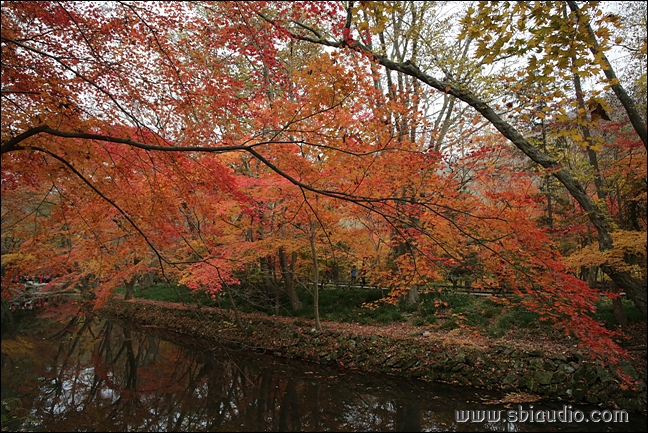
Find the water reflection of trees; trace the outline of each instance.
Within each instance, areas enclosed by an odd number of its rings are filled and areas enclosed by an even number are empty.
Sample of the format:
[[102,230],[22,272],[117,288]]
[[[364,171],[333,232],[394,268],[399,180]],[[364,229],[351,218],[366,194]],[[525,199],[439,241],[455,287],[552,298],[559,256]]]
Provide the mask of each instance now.
[[367,393],[366,385],[346,383],[334,392],[329,391],[336,383],[334,369],[304,373],[304,368],[310,369],[315,366],[294,363],[289,365],[270,357],[259,359],[248,352],[218,350],[216,355],[185,348],[108,321],[88,319],[49,342],[49,348],[44,347],[32,413],[40,419],[47,430],[146,430],[150,431],[267,430],[292,431],[315,430],[381,430],[385,428],[410,431],[421,428],[419,408],[381,399]]
[[43,428],[50,431],[86,430],[193,431],[229,430],[234,431],[383,431],[458,430],[492,428],[496,425],[456,424],[453,413],[459,403],[448,397],[448,391],[458,396],[457,389],[435,387],[435,395],[417,381],[387,379],[381,376],[359,375],[334,369],[221,348],[206,352],[189,349],[111,322],[95,319],[78,324],[78,330],[61,335],[56,341],[43,342],[40,372],[37,381],[38,392],[31,405],[31,416],[42,420]]

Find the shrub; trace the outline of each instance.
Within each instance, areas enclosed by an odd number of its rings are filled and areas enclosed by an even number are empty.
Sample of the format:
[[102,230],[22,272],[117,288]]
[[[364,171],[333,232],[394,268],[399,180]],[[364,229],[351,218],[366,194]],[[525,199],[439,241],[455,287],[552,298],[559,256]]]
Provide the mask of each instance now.
[[420,317],[416,318],[415,318],[412,323],[413,326],[425,326],[426,322],[427,321],[423,318]]
[[[619,325],[618,321],[614,313],[614,310],[611,299],[606,297],[602,297],[595,303],[596,311],[592,316],[596,321],[604,322],[606,327],[609,329],[613,329]],[[631,300],[622,299],[622,305],[626,315],[629,324],[638,323],[645,320],[640,312]]]

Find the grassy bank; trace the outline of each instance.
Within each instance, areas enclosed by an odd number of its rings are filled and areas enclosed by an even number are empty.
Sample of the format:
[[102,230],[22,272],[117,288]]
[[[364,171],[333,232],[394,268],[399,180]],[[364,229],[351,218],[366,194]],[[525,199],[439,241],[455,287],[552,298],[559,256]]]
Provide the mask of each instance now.
[[[401,323],[436,331],[447,331],[464,326],[472,327],[485,333],[492,338],[507,336],[514,338],[527,338],[531,336],[552,336],[554,331],[540,319],[537,313],[528,311],[519,306],[519,301],[512,296],[505,305],[494,298],[448,292],[436,293],[421,293],[421,303],[411,306],[400,303],[393,305],[378,301],[373,309],[366,308],[367,304],[374,303],[382,298],[384,292],[377,288],[347,289],[327,287],[319,293],[319,306],[320,318],[324,320],[365,325],[383,325]],[[144,291],[137,287],[133,297],[158,301],[196,303],[206,306],[231,309],[230,301],[222,293],[214,299],[203,293],[193,292],[186,287],[157,284]],[[240,311],[248,313],[259,312],[274,315],[274,302],[259,296],[259,291],[237,290],[235,302]],[[292,311],[286,295],[281,297],[278,310],[281,316],[314,319],[313,296],[306,288],[300,288],[297,293],[304,307],[298,311]],[[603,297],[596,305],[595,319],[605,323],[609,329],[615,329],[618,324],[613,312],[611,300]],[[624,300],[624,305],[630,324],[639,323],[643,320],[639,311],[630,301]]]

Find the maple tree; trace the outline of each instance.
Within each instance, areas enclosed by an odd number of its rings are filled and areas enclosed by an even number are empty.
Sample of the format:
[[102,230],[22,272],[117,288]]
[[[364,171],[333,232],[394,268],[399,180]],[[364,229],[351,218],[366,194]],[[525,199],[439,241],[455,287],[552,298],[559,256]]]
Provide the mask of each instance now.
[[[220,105],[215,104],[207,89],[188,97],[189,83],[179,79],[171,90],[164,89],[168,81],[163,73],[154,73],[148,60],[136,65],[137,59],[119,59],[113,62],[122,69],[105,74],[112,79],[121,72],[124,88],[103,87],[79,73],[65,83],[74,97],[86,92],[118,108],[116,117],[102,122],[110,107],[100,116],[88,116],[98,108],[84,105],[81,101],[57,102],[55,107],[73,108],[74,113],[50,111],[51,119],[45,119],[39,104],[47,105],[50,101],[20,99],[27,94],[15,87],[6,92],[9,104],[35,104],[36,116],[30,116],[24,110],[3,127],[8,135],[21,123],[60,122],[60,117],[73,129],[65,131],[42,124],[29,130],[28,135],[41,133],[78,140],[53,140],[52,144],[58,152],[35,146],[27,148],[45,154],[60,162],[83,182],[65,189],[63,199],[68,203],[84,203],[83,207],[71,209],[61,204],[57,218],[52,218],[52,223],[72,217],[66,211],[70,210],[88,226],[90,237],[72,232],[64,222],[57,226],[75,247],[67,254],[47,257],[57,252],[43,246],[50,240],[45,235],[32,241],[33,261],[22,263],[23,268],[33,268],[37,263],[57,274],[66,274],[67,283],[83,282],[88,277],[103,279],[108,276],[98,290],[103,301],[117,285],[130,282],[138,270],[131,265],[136,262],[144,273],[154,258],[170,277],[176,276],[191,287],[217,291],[233,282],[231,275],[238,262],[257,259],[277,246],[263,241],[264,235],[252,236],[245,242],[240,242],[240,235],[260,224],[263,230],[268,228],[269,191],[285,191],[277,199],[296,194],[290,183],[313,191],[318,186],[315,180],[309,185],[293,176],[307,178],[311,158],[322,158],[309,147],[317,146],[325,152],[328,143],[314,144],[304,141],[298,128],[288,131],[294,136],[281,142],[282,128],[274,129],[281,116],[293,117],[297,108],[303,113],[302,123],[316,116],[342,124],[348,118],[333,115],[332,110],[340,107],[349,90],[343,88],[338,97],[321,85],[321,98],[333,97],[332,108],[321,110],[317,101],[288,99],[267,105],[263,93],[252,87],[247,99],[236,92],[248,91],[227,72],[220,75],[233,83],[229,100],[220,80],[214,80],[212,90]],[[173,51],[177,64],[168,63],[166,71],[176,78],[180,67],[202,73],[213,67],[213,58],[207,58],[201,63],[198,55],[210,55],[209,44],[202,53],[192,52],[192,45],[173,45],[163,32],[175,32],[180,25],[172,20],[183,10],[174,7],[157,13],[122,4],[116,10],[97,8],[76,11],[44,4],[39,7],[17,7],[17,13],[34,14],[51,26],[64,16],[63,24],[73,25],[71,30],[93,25],[91,12],[101,18],[114,18],[113,25],[100,28],[108,38],[122,30],[123,21],[139,22],[150,31],[148,39],[142,39],[141,27],[131,45],[141,42],[140,49],[156,47],[150,55],[170,60]],[[277,161],[302,164],[283,172],[284,178],[258,178],[237,171],[239,157],[205,158],[199,155],[155,153],[149,151],[202,151],[222,153],[246,150],[266,167],[279,172]],[[15,61],[22,55],[51,60],[36,77],[17,77],[5,74],[6,82],[20,81],[21,86],[38,87],[40,82],[31,80],[48,76],[47,68],[74,70],[63,60],[63,55],[45,54],[16,40],[3,35],[6,49]],[[90,39],[81,29],[79,50],[86,49],[97,61],[114,54],[100,45],[106,41]],[[4,173],[13,173],[13,152],[28,149],[17,144],[27,137],[23,135],[3,141]],[[202,140],[220,114],[215,126],[220,130],[218,139],[231,144],[212,148],[185,145],[187,141]],[[255,71],[242,66],[236,73],[249,84],[256,80],[259,88],[270,88],[265,75],[254,77]],[[235,13],[235,5],[227,4],[217,11],[212,8],[202,11],[213,21],[217,12],[225,15]],[[263,136],[272,137],[268,143],[276,145],[263,156],[255,150]],[[183,27],[185,33],[207,38],[208,28],[197,23],[194,28]],[[202,104],[210,107],[207,120],[197,121],[195,107]],[[37,166],[32,172],[53,179],[60,167],[52,167],[54,174]],[[96,260],[78,260],[97,248],[100,253]],[[72,268],[78,264],[83,268],[60,270],[55,257]],[[263,69],[279,66],[263,58]],[[78,146],[86,146],[83,155],[72,156]],[[110,133],[77,132],[83,127]],[[318,127],[327,133],[335,126],[325,124]],[[97,146],[80,140],[96,140],[106,142]],[[132,127],[119,127],[129,119],[135,120]],[[12,191],[10,183],[3,183],[6,193]],[[237,34],[239,24],[234,23],[230,31]],[[287,120],[283,129],[299,121]],[[331,176],[331,167],[319,183]],[[347,164],[343,157],[334,160],[340,164]],[[19,68],[8,68],[9,72],[18,74]],[[186,277],[179,268],[190,268]],[[256,166],[260,176],[268,172]],[[153,30],[153,21],[163,30]],[[295,153],[302,155],[300,159],[291,159]],[[265,196],[258,200],[255,191]],[[102,174],[94,171],[96,163]],[[110,198],[104,192],[111,189]],[[172,139],[174,146],[166,146]]]
[[[75,3],[21,2],[2,4],[2,163],[3,231],[3,295],[7,295],[16,275],[46,273],[58,276],[55,282],[80,287],[101,306],[120,285],[133,286],[137,277],[152,272],[215,296],[223,289],[233,301],[243,277],[257,269],[275,313],[278,307],[277,261],[287,289],[302,270],[317,284],[325,276],[321,266],[328,259],[349,267],[364,259],[371,263],[371,278],[393,288],[392,300],[417,287],[425,288],[459,268],[472,275],[474,287],[504,285],[523,296],[525,305],[561,327],[575,333],[599,354],[617,351],[609,333],[587,316],[599,294],[571,274],[549,234],[536,221],[542,212],[537,182],[522,161],[533,161],[554,177],[579,204],[598,233],[601,259],[594,261],[645,311],[645,291],[618,258],[618,251],[639,246],[617,239],[616,250],[608,215],[557,157],[530,141],[529,120],[552,117],[567,123],[566,113],[522,90],[533,87],[559,107],[568,96],[554,88],[573,79],[573,72],[550,49],[565,42],[559,38],[530,38],[511,49],[487,44],[488,35],[501,27],[483,25],[496,9],[485,4],[465,15],[464,43],[448,44],[424,25],[434,8],[409,2],[393,4],[312,2],[302,3],[245,2],[188,3]],[[552,56],[529,61],[521,76],[506,67],[494,78],[481,73],[482,66],[501,54],[521,56],[546,44]],[[547,6],[535,11],[519,6],[512,12],[536,16],[543,35],[564,18]],[[550,139],[587,143],[571,122],[569,128],[550,130]],[[540,63],[565,74],[549,81],[528,73]],[[567,16],[589,35],[584,19],[596,9],[583,7]],[[574,47],[577,62],[593,48],[587,36]],[[506,114],[492,100],[493,91],[501,94],[515,108]],[[38,196],[48,199],[47,215],[39,215],[39,198],[23,199]],[[645,203],[639,183],[628,200]],[[602,56],[582,64],[594,72]],[[437,99],[427,86],[437,90],[442,109],[433,111]],[[605,146],[602,141],[585,145],[596,152]],[[601,98],[590,98],[608,112],[610,106]],[[502,136],[511,141],[521,153],[511,151]],[[443,81],[432,77],[438,70],[445,74]],[[479,61],[470,58],[475,44]]]
[[[583,14],[592,13],[601,16],[592,2],[586,10],[571,6],[572,12],[567,19],[562,19],[563,14],[553,11],[550,4],[538,4],[535,10],[518,1],[512,9],[507,4],[495,14],[495,6],[480,2],[480,10],[469,9],[463,21],[465,38],[483,38],[478,44],[476,55],[481,64],[492,63],[500,54],[504,57],[519,56],[523,58],[532,49],[542,52],[545,48],[549,55],[539,59],[534,55],[529,56],[526,68],[512,77],[502,73],[500,79],[512,83],[513,90],[521,90],[531,81],[555,85],[568,64],[564,62],[574,52],[588,69],[584,72],[590,76],[602,69],[605,73],[610,85],[622,102],[635,129],[645,145],[645,127],[636,119],[637,115],[621,86],[614,77],[609,62],[602,52],[608,47],[596,38],[609,38],[610,31],[602,24],[598,34],[592,34],[590,23],[591,19]],[[451,95],[473,107],[531,160],[550,172],[571,194],[587,214],[598,234],[599,246],[602,251],[611,250],[613,245],[610,226],[605,214],[568,169],[527,140],[513,124],[506,120],[500,107],[470,90],[470,83],[466,80],[459,82],[447,76],[442,80],[436,79],[417,66],[412,60],[398,62],[369,49],[365,39],[353,37],[354,3],[348,3],[344,28],[339,39],[324,38],[317,30],[304,26],[293,30],[293,37],[303,40],[338,48],[350,47],[367,55],[386,68],[408,75],[437,90]],[[646,314],[646,290],[637,279],[621,269],[602,263],[600,267],[616,284],[628,293],[641,311]],[[512,30],[494,40],[488,30],[494,29],[498,32],[511,23],[516,13],[522,14],[520,31],[526,30],[526,18],[536,20],[530,27],[531,39],[516,39],[509,48],[502,48],[513,36]],[[383,7],[370,2],[360,3],[360,9],[372,11],[379,21]],[[545,118],[550,108],[532,108],[531,115]],[[537,65],[540,60],[544,64],[543,77],[535,81]],[[565,93],[559,89],[553,89],[553,98],[565,98]],[[361,24],[357,25],[360,36],[367,25],[365,20],[358,18]],[[595,54],[592,62],[583,54],[584,49]],[[614,20],[614,15],[607,15],[599,20],[603,23]],[[566,118],[567,114],[558,110],[557,118]],[[574,137],[583,142],[581,135],[574,132]],[[528,108],[520,106],[515,111],[522,112]],[[566,55],[560,50],[567,46],[569,50]],[[523,112],[522,117],[528,119],[531,114]],[[556,37],[544,37],[554,32]]]

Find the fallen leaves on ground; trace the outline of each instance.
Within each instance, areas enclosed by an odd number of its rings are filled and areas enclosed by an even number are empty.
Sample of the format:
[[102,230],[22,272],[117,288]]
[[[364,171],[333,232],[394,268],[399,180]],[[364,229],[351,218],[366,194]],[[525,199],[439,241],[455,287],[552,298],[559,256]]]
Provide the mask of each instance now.
[[536,402],[542,398],[538,396],[521,392],[507,394],[504,398],[500,399],[484,401],[482,403],[487,405],[500,404],[523,403],[529,403]]
[[[467,344],[471,339],[475,347],[483,348],[500,346],[525,351],[541,350],[547,355],[579,353],[584,355],[588,353],[577,345],[577,341],[567,339],[560,341],[553,340],[547,337],[521,334],[519,329],[513,329],[500,338],[491,338],[482,333],[478,340],[475,335],[475,329],[463,329],[443,330],[429,326],[425,327],[414,326],[409,323],[395,322],[388,325],[367,325],[355,323],[346,323],[322,320],[321,324],[323,330],[356,334],[364,337],[381,336],[399,339],[413,339],[437,341],[441,344]],[[629,339],[628,346],[634,347],[632,363],[636,367],[646,370],[646,322],[631,325],[623,332]],[[289,324],[310,330],[315,327],[314,319],[296,318],[281,316],[269,316],[260,312],[240,313],[241,319],[244,323],[256,319],[271,320],[285,324]],[[140,303],[153,304],[167,308],[184,309],[194,309],[195,305],[161,301],[147,300],[138,298],[131,301]],[[232,311],[209,307],[200,306],[201,311],[207,312],[211,311],[233,317]],[[124,298],[120,294],[115,297]]]

